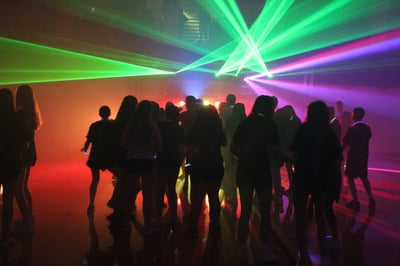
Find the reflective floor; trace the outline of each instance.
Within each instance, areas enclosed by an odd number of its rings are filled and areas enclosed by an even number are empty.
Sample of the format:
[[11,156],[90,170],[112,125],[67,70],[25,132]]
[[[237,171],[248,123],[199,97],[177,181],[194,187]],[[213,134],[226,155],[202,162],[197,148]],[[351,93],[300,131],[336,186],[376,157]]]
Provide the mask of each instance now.
[[[258,214],[255,208],[252,220],[248,246],[250,250],[249,260],[245,263],[239,261],[239,248],[235,237],[236,223],[236,215],[232,215],[227,204],[221,213],[222,233],[220,237],[208,234],[208,217],[206,208],[201,219],[202,226],[197,236],[188,233],[183,222],[173,227],[166,222],[160,224],[161,231],[148,237],[142,234],[141,195],[137,199],[137,214],[130,231],[109,224],[105,217],[112,212],[106,205],[113,188],[111,173],[102,172],[96,199],[94,216],[87,216],[86,211],[90,178],[90,172],[83,161],[54,164],[38,163],[32,170],[30,180],[35,216],[35,233],[27,236],[14,236],[14,245],[8,249],[0,251],[0,265],[244,265],[260,265],[260,242],[256,232],[258,225]],[[332,249],[331,258],[338,265],[400,265],[400,187],[400,154],[374,155],[370,161],[370,180],[377,203],[376,209],[370,209],[361,183],[357,182],[362,209],[358,212],[349,210],[342,204],[350,199],[346,181],[343,188],[341,202],[335,206],[342,240],[342,250]],[[269,265],[295,265],[297,256],[294,234],[293,208],[289,198],[284,196],[284,213],[274,214],[272,248],[279,258],[277,262]],[[309,240],[314,265],[320,264],[316,240],[315,223],[310,228]],[[180,219],[186,210],[185,196],[181,193],[179,213]],[[283,187],[288,185],[283,171]],[[19,219],[19,213],[16,208],[15,219]],[[180,191],[181,180],[176,188]]]

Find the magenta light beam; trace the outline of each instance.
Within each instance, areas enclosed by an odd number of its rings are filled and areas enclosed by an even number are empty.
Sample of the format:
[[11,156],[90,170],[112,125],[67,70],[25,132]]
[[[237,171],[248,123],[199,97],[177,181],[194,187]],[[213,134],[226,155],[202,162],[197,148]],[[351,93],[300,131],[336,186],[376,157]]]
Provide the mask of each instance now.
[[[386,51],[391,49],[400,48],[400,30],[398,29],[392,31],[380,34],[369,38],[354,42],[332,50],[307,58],[271,70],[270,73],[273,75],[290,72],[291,71],[313,67],[325,64],[349,59],[353,58]],[[258,74],[247,78],[248,79],[257,79],[266,75],[264,74]]]

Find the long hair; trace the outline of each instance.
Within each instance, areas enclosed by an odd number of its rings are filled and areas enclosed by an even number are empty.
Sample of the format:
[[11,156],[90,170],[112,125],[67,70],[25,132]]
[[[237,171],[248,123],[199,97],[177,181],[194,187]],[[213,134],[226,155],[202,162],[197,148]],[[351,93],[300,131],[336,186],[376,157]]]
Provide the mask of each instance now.
[[151,142],[150,141],[152,131],[150,118],[152,106],[151,108],[151,102],[147,100],[144,100],[139,103],[136,111],[134,115],[132,120],[130,129],[131,131],[131,138],[134,139],[141,138],[147,143]]
[[29,124],[33,129],[38,129],[41,127],[42,123],[42,119],[38,104],[37,103],[35,96],[32,89],[29,85],[22,85],[17,88],[16,95],[16,104],[17,110],[22,110],[25,112],[27,121]]
[[125,126],[132,118],[136,110],[138,101],[136,97],[131,95],[128,95],[124,97],[122,102],[117,113],[115,120],[116,123],[121,127]]
[[329,113],[327,105],[322,101],[313,101],[308,107],[307,117],[306,122],[318,127],[329,127]]
[[270,118],[272,115],[275,107],[274,105],[274,101],[275,101],[273,97],[265,95],[261,95],[257,97],[254,103],[251,113],[254,114],[261,114],[268,118]]

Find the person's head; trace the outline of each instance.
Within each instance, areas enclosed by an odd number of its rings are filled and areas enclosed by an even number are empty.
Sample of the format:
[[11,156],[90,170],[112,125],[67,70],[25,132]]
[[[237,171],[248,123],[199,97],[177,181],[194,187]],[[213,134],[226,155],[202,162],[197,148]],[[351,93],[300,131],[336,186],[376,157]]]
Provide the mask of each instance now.
[[146,100],[143,100],[139,102],[136,112],[136,116],[138,117],[142,117],[148,119],[150,119],[151,109],[152,111],[152,105],[150,101]]
[[179,117],[180,109],[177,107],[173,105],[168,105],[167,107],[166,105],[165,115],[167,119],[168,120],[173,122],[177,122],[179,121]]
[[16,108],[19,110],[23,110],[29,123],[35,129],[39,128],[42,124],[41,116],[40,112],[39,107],[36,101],[35,96],[31,87],[30,86],[25,84],[18,87],[17,86],[16,95]]
[[321,126],[330,124],[329,123],[329,117],[327,105],[322,101],[313,101],[308,107],[307,118],[307,122],[311,124],[317,125],[321,125]]
[[360,121],[364,118],[365,114],[365,110],[363,108],[359,107],[355,108],[354,107],[352,114],[353,121]]
[[108,106],[104,105],[105,106],[101,106],[99,109],[99,116],[103,119],[108,119],[109,115],[110,117],[111,112],[110,108]]
[[128,95],[124,97],[122,102],[120,106],[115,120],[119,123],[124,124],[132,117],[137,107],[137,99],[136,97],[131,95]]
[[343,111],[344,105],[342,101],[337,101],[336,103],[336,107],[339,113],[342,113]]
[[187,110],[191,110],[195,109],[196,105],[196,98],[194,96],[190,95],[188,95],[187,97],[186,95],[185,101],[185,105]]
[[6,88],[1,88],[0,91],[0,114],[3,115],[7,115],[15,111],[14,106],[13,99],[13,95],[10,89]]
[[274,101],[272,97],[271,96],[261,95],[257,97],[254,103],[251,113],[254,114],[260,114],[266,117],[271,117],[274,110]]
[[228,94],[226,97],[226,101],[229,106],[233,106],[236,102],[236,96],[233,94]]
[[22,85],[18,87],[16,93],[16,105],[18,109],[24,109],[33,108],[35,103],[32,88],[28,85]]

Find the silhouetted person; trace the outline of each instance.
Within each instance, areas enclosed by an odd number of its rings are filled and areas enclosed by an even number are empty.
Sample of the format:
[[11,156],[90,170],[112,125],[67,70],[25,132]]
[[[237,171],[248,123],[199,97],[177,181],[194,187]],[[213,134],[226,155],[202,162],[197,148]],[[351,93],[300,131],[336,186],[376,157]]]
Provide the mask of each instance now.
[[[332,169],[332,182],[328,189],[326,208],[325,212],[326,212],[327,223],[328,223],[330,229],[332,240],[331,247],[339,249],[341,248],[338,227],[336,216],[333,207],[335,202],[339,202],[342,185],[342,176],[341,167],[343,158],[342,156],[341,160],[333,164]],[[328,110],[330,122],[329,123],[339,143],[341,139],[341,126],[339,121],[335,116],[335,108],[329,105]]]
[[89,129],[84,146],[81,150],[82,152],[87,153],[90,145],[90,152],[88,160],[86,164],[91,169],[92,179],[89,189],[89,204],[87,210],[88,214],[94,212],[94,203],[98,185],[100,177],[100,172],[110,168],[110,156],[112,153],[111,138],[111,123],[109,119],[111,112],[109,106],[101,106],[99,110],[99,115],[101,119],[95,122],[90,125]]
[[109,207],[113,209],[113,213],[107,216],[108,220],[112,222],[119,222],[125,225],[130,222],[129,221],[130,214],[134,212],[135,210],[134,200],[139,189],[139,184],[135,183],[133,179],[129,177],[126,168],[126,149],[120,145],[122,132],[131,120],[137,108],[137,97],[130,95],[124,97],[119,108],[115,119],[112,123],[112,164],[110,170],[114,175],[114,176],[117,181],[114,187],[113,193],[111,198],[107,204]]
[[[197,101],[195,97],[191,95],[187,95],[185,99],[185,104],[186,110],[180,113],[180,120],[182,128],[183,126],[185,139],[186,139],[187,136],[194,122],[196,116],[197,110],[198,104],[197,106]],[[184,192],[188,192],[188,180],[190,173],[191,155],[185,144],[185,164],[182,168],[184,172],[184,183],[183,188]]]
[[262,242],[261,261],[266,262],[271,262],[276,260],[277,258],[270,249],[269,239],[271,231],[271,212],[272,190],[272,180],[270,162],[270,153],[276,151],[279,144],[277,127],[272,118],[274,102],[273,97],[262,95],[256,98],[250,115],[239,123],[234,134],[231,145],[231,151],[234,156],[238,158],[237,177],[236,181],[240,196],[241,209],[237,233],[240,246],[240,256],[241,260],[248,260],[248,253],[247,240],[249,233],[249,222],[252,211],[253,203],[253,197],[254,191],[258,200],[261,219],[259,232]]
[[[278,129],[279,143],[280,154],[287,154],[289,150],[289,147],[296,132],[301,123],[300,119],[297,116],[292,106],[288,105],[280,108],[274,113],[273,118],[277,125]],[[275,207],[274,211],[278,213],[283,213],[283,201],[282,196],[285,192],[282,186],[280,169],[285,166],[289,182],[289,186],[288,191],[290,194],[293,176],[293,167],[292,163],[283,160],[279,155],[274,155],[276,156],[272,156],[271,167],[272,174],[275,194],[274,197]]]
[[344,109],[344,105],[342,101],[337,101],[336,104],[336,116],[339,121],[340,124],[342,129],[341,132],[341,136],[344,137],[348,129],[351,125],[352,121],[351,120],[351,112],[348,111]]
[[182,126],[179,125],[179,108],[175,106],[171,105],[166,107],[165,114],[166,120],[159,123],[158,126],[162,137],[163,149],[158,155],[157,160],[157,179],[155,195],[155,211],[157,219],[161,219],[164,206],[164,194],[167,194],[168,204],[168,208],[169,221],[173,223],[177,222],[177,201],[176,184],[179,173],[179,170],[184,158],[184,132]]
[[293,199],[295,211],[296,223],[296,232],[297,244],[300,256],[300,265],[312,265],[308,249],[308,244],[307,237],[308,233],[307,212],[307,207],[310,196],[312,198],[315,209],[315,216],[317,224],[317,231],[319,248],[322,262],[326,261],[325,238],[325,206],[328,193],[333,178],[332,173],[332,167],[341,161],[341,148],[339,142],[329,124],[329,118],[328,109],[325,103],[321,101],[315,101],[308,106],[307,119],[299,128],[294,138],[290,148],[293,153],[295,172],[293,182]]
[[223,161],[221,153],[221,146],[226,145],[226,137],[222,127],[222,123],[215,107],[211,105],[199,107],[194,123],[188,134],[186,142],[192,155],[190,176],[191,174],[191,188],[190,192],[191,204],[190,214],[185,219],[189,225],[189,230],[194,233],[197,233],[197,226],[206,194],[208,195],[210,208],[209,213],[210,220],[209,229],[209,233],[214,234],[220,234],[221,229],[220,224],[220,213],[221,207],[218,195],[224,171]]
[[141,181],[142,187],[143,207],[142,207],[144,219],[144,234],[150,234],[154,233],[156,229],[152,224],[153,194],[155,161],[159,152],[162,150],[162,144],[161,135],[159,129],[151,120],[151,102],[147,100],[143,100],[138,105],[138,107],[131,121],[123,132],[121,140],[121,145],[126,148],[127,166],[127,170],[130,177]]
[[[27,149],[23,152],[23,164],[24,166],[22,175],[18,180],[16,195],[16,201],[21,213],[22,220],[17,222],[15,230],[15,233],[24,234],[28,234],[33,232],[34,216],[33,217],[32,198],[28,184],[30,168],[36,164],[37,157],[34,137],[29,141]],[[40,128],[41,124],[42,124],[40,111],[32,89],[29,85],[22,85],[17,88],[16,95],[16,102],[17,114],[22,117],[22,119],[26,121],[27,125],[34,131]]]
[[232,154],[229,149],[231,144],[234,133],[238,125],[242,120],[246,118],[245,107],[243,103],[235,103],[232,109],[232,112],[230,117],[226,122],[224,129],[227,139],[227,147],[222,147],[222,152],[224,160],[225,172],[221,187],[224,192],[224,197],[225,203],[231,207],[231,214],[236,217],[237,201],[237,191],[236,180],[237,160]]
[[24,166],[22,158],[22,154],[26,149],[28,143],[33,137],[33,129],[27,125],[26,121],[16,114],[13,102],[13,96],[11,91],[5,87],[0,90],[0,176],[0,182],[3,187],[2,202],[3,202],[2,211],[1,225],[0,248],[9,248],[12,244],[10,233],[10,228],[13,216],[13,202],[17,187],[18,178],[22,175]]
[[369,199],[369,207],[375,206],[376,202],[372,194],[370,183],[368,179],[368,168],[369,146],[369,141],[372,135],[370,127],[362,121],[365,114],[365,109],[358,107],[353,109],[352,116],[353,123],[346,133],[343,140],[343,150],[347,147],[349,147],[347,155],[345,173],[348,178],[348,183],[352,198],[352,200],[345,205],[355,209],[360,209],[360,201],[359,203],[356,187],[354,181],[358,176],[361,180]]
[[223,125],[224,128],[226,123],[230,117],[232,113],[233,106],[235,105],[236,101],[236,96],[233,94],[228,94],[226,97],[226,101],[221,103],[219,106],[219,114],[221,118]]

